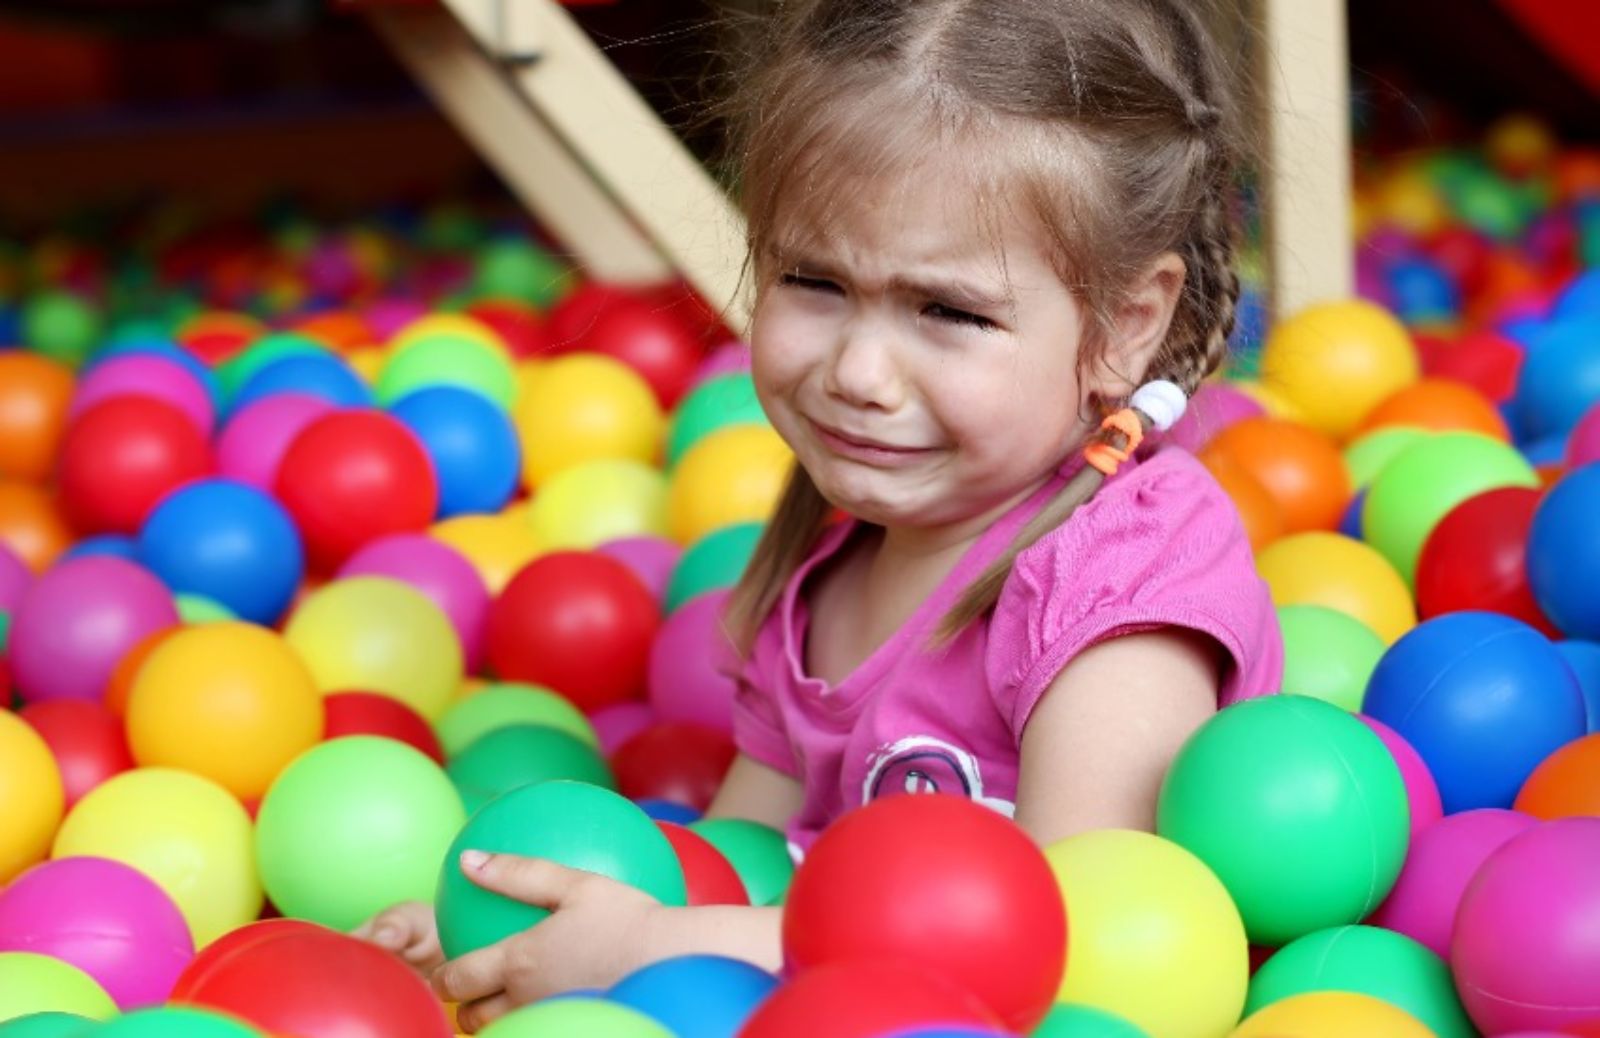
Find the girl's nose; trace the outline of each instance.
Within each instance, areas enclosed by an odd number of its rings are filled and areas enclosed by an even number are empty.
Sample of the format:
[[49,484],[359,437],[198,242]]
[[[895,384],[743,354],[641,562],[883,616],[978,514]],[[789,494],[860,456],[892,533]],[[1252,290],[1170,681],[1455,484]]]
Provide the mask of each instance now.
[[888,333],[884,328],[872,328],[871,322],[854,322],[842,332],[824,373],[824,388],[829,395],[851,407],[891,412],[899,408],[905,401],[905,384],[897,363]]

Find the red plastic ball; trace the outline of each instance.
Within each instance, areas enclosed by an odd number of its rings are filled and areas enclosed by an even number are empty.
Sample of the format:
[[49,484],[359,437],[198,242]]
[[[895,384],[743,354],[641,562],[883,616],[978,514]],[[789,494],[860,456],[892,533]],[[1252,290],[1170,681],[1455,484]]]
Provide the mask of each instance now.
[[86,793],[113,776],[134,767],[123,720],[102,704],[83,700],[56,700],[32,704],[21,710],[19,715],[33,727],[45,741],[60,768],[67,806],[74,804]]
[[373,945],[329,930],[292,932],[281,930],[277,935],[264,937],[219,959],[205,975],[186,987],[184,1002],[230,1012],[270,1033],[310,1038],[453,1038],[453,1029],[425,981],[397,957]]
[[[329,929],[307,921],[274,917],[247,924],[225,934],[200,950],[185,968],[175,985],[169,1000],[175,1003],[192,1002],[191,992],[202,987],[215,969],[234,954],[282,936],[298,933],[329,933]],[[270,903],[264,907],[264,912],[271,910]]]
[[505,681],[521,681],[552,688],[587,712],[643,696],[650,645],[660,621],[655,598],[627,566],[602,554],[579,552],[555,552],[531,561],[511,579],[491,606],[487,639],[489,662],[495,674]]
[[753,1013],[739,1032],[740,1038],[877,1038],[911,1028],[939,1026],[947,1028],[969,1027],[999,1029],[1000,1021],[975,995],[938,976],[903,961],[881,959],[832,962],[809,970],[779,988]]
[[128,396],[110,399],[89,409],[68,427],[62,445],[58,473],[60,501],[68,522],[82,534],[137,534],[147,514],[161,498],[182,484],[205,476],[212,470],[212,459],[205,436],[185,414],[171,405],[148,397]]
[[551,335],[544,319],[532,306],[513,300],[488,299],[477,302],[467,309],[468,314],[494,330],[503,340],[513,356],[519,359],[541,358],[552,352]]
[[703,812],[715,797],[736,754],[736,749],[728,734],[707,726],[684,722],[661,722],[653,725],[628,739],[611,756],[610,763],[621,793],[631,799],[659,799],[686,805]]
[[1526,542],[1542,494],[1531,488],[1502,488],[1474,496],[1451,510],[1429,535],[1419,557],[1416,578],[1418,612],[1424,621],[1449,612],[1477,610],[1501,613],[1530,624],[1552,638],[1561,637],[1534,599],[1526,572]]
[[704,356],[701,340],[679,320],[644,301],[626,298],[600,311],[584,338],[584,348],[611,356],[631,367],[647,381],[664,409],[670,410],[689,388]]
[[586,339],[599,316],[611,308],[634,298],[632,293],[621,287],[600,282],[590,281],[582,284],[567,295],[548,312],[546,328],[553,351],[560,353],[593,349]]
[[438,486],[431,462],[416,436],[398,420],[381,412],[352,410],[323,415],[301,431],[286,451],[277,474],[276,496],[291,514],[304,539],[311,567],[330,572],[366,543],[388,534],[422,531],[433,521],[438,505]]
[[658,820],[656,824],[667,838],[677,857],[685,878],[688,906],[717,905],[749,905],[748,894],[741,878],[730,862],[710,842],[684,826]]
[[881,798],[840,818],[820,836],[796,871],[785,901],[782,940],[787,964],[802,972],[828,963],[867,958],[902,959],[975,993],[1012,1030],[1027,1032],[1046,1014],[1059,989],[1066,956],[1067,920],[1059,888],[1039,847],[1012,821],[963,797],[946,794],[904,794]]
[[1499,403],[1510,399],[1515,392],[1518,376],[1526,355],[1524,350],[1506,337],[1491,330],[1477,330],[1454,340],[1422,335],[1415,336],[1424,375],[1429,377],[1450,379],[1473,386],[1492,401]]
[[324,741],[344,736],[367,735],[385,737],[411,745],[443,766],[445,759],[441,744],[434,730],[424,717],[409,706],[390,696],[366,692],[341,692],[324,697],[325,713]]

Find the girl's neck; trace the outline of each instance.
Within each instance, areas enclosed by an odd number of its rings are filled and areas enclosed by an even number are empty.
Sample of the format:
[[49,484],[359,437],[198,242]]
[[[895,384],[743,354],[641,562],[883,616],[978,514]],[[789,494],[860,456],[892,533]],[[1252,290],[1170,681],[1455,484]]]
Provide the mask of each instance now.
[[869,572],[869,578],[891,578],[907,570],[934,570],[943,573],[954,567],[964,553],[995,523],[1034,494],[1050,478],[1047,474],[982,513],[953,522],[934,526],[909,526],[883,527]]

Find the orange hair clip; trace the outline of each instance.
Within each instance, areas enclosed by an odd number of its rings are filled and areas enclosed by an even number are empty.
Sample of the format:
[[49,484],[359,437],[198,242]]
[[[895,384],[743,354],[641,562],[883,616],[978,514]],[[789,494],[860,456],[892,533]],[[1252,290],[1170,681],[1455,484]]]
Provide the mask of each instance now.
[[1088,464],[1107,476],[1113,475],[1118,469],[1140,446],[1144,437],[1143,423],[1133,408],[1124,408],[1106,417],[1100,426],[1101,430],[1114,430],[1122,432],[1127,438],[1127,445],[1120,449],[1105,441],[1097,441],[1086,448],[1085,455]]

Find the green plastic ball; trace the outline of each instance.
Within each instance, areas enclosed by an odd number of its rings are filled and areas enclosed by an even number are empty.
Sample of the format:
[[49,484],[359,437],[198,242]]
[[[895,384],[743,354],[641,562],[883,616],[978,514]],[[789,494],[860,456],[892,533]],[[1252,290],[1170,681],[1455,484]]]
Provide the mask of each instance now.
[[4,653],[8,650],[9,636],[9,631],[11,624],[11,618],[10,613],[4,611],[0,611],[0,654]]
[[190,625],[233,621],[238,619],[229,609],[209,597],[187,593],[174,594],[174,602],[182,622]]
[[394,353],[383,366],[376,387],[378,403],[388,407],[414,391],[437,386],[452,386],[477,392],[503,409],[509,409],[516,399],[518,379],[508,354],[476,338],[443,332],[414,339]]
[[81,1038],[90,1034],[95,1025],[93,1021],[80,1015],[56,1012],[43,1012],[16,1018],[8,1023],[0,1024],[0,1038]]
[[714,530],[689,546],[680,558],[670,577],[664,600],[664,609],[670,613],[689,600],[705,592],[732,586],[740,579],[764,530],[764,524],[759,521],[733,524]]
[[92,1038],[267,1038],[263,1032],[235,1018],[196,1008],[176,1006],[167,1006],[133,1012],[102,1025],[91,1032]]
[[1387,426],[1363,435],[1352,441],[1344,450],[1343,457],[1353,490],[1358,492],[1370,486],[1387,464],[1410,446],[1433,435],[1429,430],[1407,426]]
[[244,350],[215,369],[219,388],[224,404],[231,404],[232,399],[253,375],[276,361],[299,356],[324,356],[332,354],[325,346],[310,337],[290,332],[279,332],[262,336]]
[[1252,943],[1277,946],[1322,928],[1358,922],[1374,910],[1391,889],[1406,855],[1409,831],[1408,797],[1398,766],[1378,736],[1351,713],[1319,700],[1290,695],[1251,700],[1226,708],[1207,721],[1180,749],[1162,786],[1158,803],[1157,832],[1194,853],[1217,875],[1237,905]]
[[1296,995],[1322,991],[1344,991],[1367,995],[1390,1003],[1416,1017],[1439,1038],[1477,1038],[1477,1032],[1459,999],[1449,967],[1436,953],[1406,935],[1370,926],[1343,926],[1308,934],[1279,949],[1259,970],[1251,981],[1244,1016],[1249,1016],[1268,1005]]
[[672,468],[692,446],[708,434],[726,426],[742,424],[769,424],[757,398],[752,377],[748,372],[735,372],[710,379],[697,386],[684,397],[674,413],[669,426],[665,457],[667,468]]
[[338,930],[350,930],[383,909],[405,900],[430,900],[448,845],[467,817],[459,796],[441,768],[420,751],[395,740],[372,736],[352,736],[323,743],[298,756],[276,779],[261,804],[256,827],[256,854],[262,882],[274,904],[287,916],[311,920]]
[[1383,468],[1368,490],[1361,521],[1365,539],[1391,562],[1413,589],[1417,562],[1428,535],[1455,506],[1478,494],[1507,486],[1536,488],[1541,484],[1535,471],[1513,447],[1478,433],[1456,432],[1432,436],[1408,446]]
[[536,1003],[511,1012],[480,1032],[481,1038],[568,1038],[580,1035],[584,1038],[675,1038],[672,1032],[650,1016],[624,1005],[601,998],[567,997]]
[[451,845],[439,876],[436,909],[441,944],[446,956],[452,959],[487,946],[534,926],[549,914],[547,910],[508,898],[475,885],[463,872],[459,859],[465,850],[543,858],[574,868],[598,873],[640,889],[665,905],[683,906],[687,898],[682,869],[668,839],[643,810],[615,792],[590,784],[558,780],[520,787],[488,803],[474,814]]
[[792,879],[795,866],[784,835],[771,827],[749,820],[726,818],[698,820],[689,827],[717,849],[733,866],[744,885],[751,904],[757,906],[781,905]]
[[599,748],[598,737],[586,716],[570,701],[549,689],[521,683],[504,683],[487,686],[449,708],[434,724],[435,732],[447,757],[454,757],[484,735],[498,728],[521,724],[543,725],[563,731],[589,746]]
[[525,785],[562,779],[588,783],[610,789],[617,788],[611,770],[595,748],[567,733],[549,726],[520,724],[496,729],[479,738],[451,759],[446,770],[470,814],[498,796]]
[[24,306],[21,317],[23,342],[34,351],[73,368],[80,367],[93,351],[101,335],[101,317],[91,305],[74,294],[62,291],[50,291],[35,296]]
[[0,952],[0,1023],[20,1017],[47,1012],[74,1014],[96,1020],[108,1019],[118,1011],[112,999],[90,975],[77,967],[52,957],[35,952]]
[[478,254],[473,286],[479,298],[498,298],[528,302],[540,309],[548,309],[571,291],[576,279],[573,267],[531,242],[512,239],[491,242],[483,247]]
[[1087,1006],[1058,1003],[1050,1009],[1044,1018],[1031,1033],[1031,1038],[1149,1038],[1146,1031],[1120,1017],[1105,1011]]
[[1360,711],[1367,683],[1386,647],[1381,639],[1369,627],[1345,613],[1316,605],[1290,605],[1278,607],[1277,612],[1284,643],[1284,672],[1282,692],[1319,699],[1354,713]]

